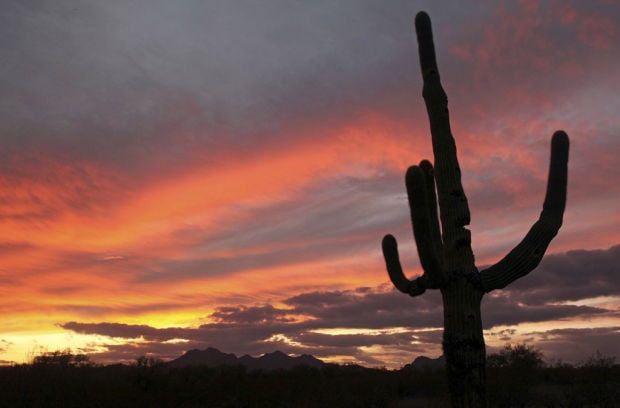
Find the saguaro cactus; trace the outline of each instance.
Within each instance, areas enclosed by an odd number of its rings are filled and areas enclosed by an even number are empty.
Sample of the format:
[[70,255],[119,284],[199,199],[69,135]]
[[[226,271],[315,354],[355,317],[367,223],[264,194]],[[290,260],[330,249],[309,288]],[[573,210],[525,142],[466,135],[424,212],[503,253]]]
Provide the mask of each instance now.
[[[421,69],[424,82],[423,95],[430,121],[435,167],[427,160],[409,168],[406,174],[406,185],[415,240],[424,274],[411,281],[404,276],[399,259],[396,240],[392,235],[386,235],[381,243],[390,279],[398,290],[412,296],[419,296],[428,289],[439,289],[442,295],[444,310],[443,350],[445,355],[452,403],[455,407],[486,407],[485,349],[480,308],[481,300],[484,294],[505,287],[515,280],[526,275],[539,264],[547,247],[560,228],[566,200],[567,169],[569,142],[566,132],[558,131],[552,137],[549,175],[545,199],[540,217],[520,243],[498,263],[480,272],[475,265],[469,230],[464,227],[470,223],[468,203],[461,182],[461,175],[454,139],[451,133],[446,95],[441,85],[436,60],[430,18],[425,12],[419,12],[415,20]],[[440,214],[438,219],[437,202]]]

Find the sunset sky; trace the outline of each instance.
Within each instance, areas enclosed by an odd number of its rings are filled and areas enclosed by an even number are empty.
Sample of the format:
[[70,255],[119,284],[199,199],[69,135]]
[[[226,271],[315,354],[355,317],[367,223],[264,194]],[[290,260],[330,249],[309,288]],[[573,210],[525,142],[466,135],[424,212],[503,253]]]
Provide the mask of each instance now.
[[423,100],[413,19],[418,10],[427,10],[433,22],[439,67],[450,104],[451,119],[472,216],[472,244],[479,268],[498,261],[521,240],[541,212],[545,190],[551,133],[560,128],[571,138],[567,207],[562,228],[537,270],[505,289],[484,296],[482,313],[488,352],[523,341],[543,351],[547,359],[579,363],[596,352],[620,357],[620,3],[616,1],[558,1],[202,0],[173,1],[4,0],[0,14],[0,362],[25,362],[36,352],[69,348],[101,363],[128,362],[143,354],[169,360],[191,349],[212,347],[239,355],[281,351],[292,354],[310,353],[326,361],[398,368],[420,355],[441,355],[442,310],[440,293],[433,290],[413,299],[396,291],[389,282],[379,244],[387,232],[398,237],[405,274],[412,277],[422,273],[411,231],[404,181],[406,167],[432,157],[429,127]]

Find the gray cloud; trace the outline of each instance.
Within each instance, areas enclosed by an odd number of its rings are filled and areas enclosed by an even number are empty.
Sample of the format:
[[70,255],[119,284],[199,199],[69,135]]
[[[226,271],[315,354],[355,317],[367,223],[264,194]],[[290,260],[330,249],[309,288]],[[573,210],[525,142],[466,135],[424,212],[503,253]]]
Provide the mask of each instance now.
[[566,318],[581,316],[593,317],[602,314],[609,313],[609,309],[584,306],[543,304],[525,304],[510,296],[505,297],[491,298],[487,297],[483,299],[482,312],[484,327],[489,328],[500,325],[513,325],[525,322],[537,322],[559,320]]
[[483,320],[487,328],[499,325],[560,319],[579,315],[590,316],[617,313],[617,311],[597,307],[572,305],[564,303],[605,296],[617,296],[620,291],[620,282],[617,277],[620,258],[620,246],[614,246],[605,250],[576,250],[565,253],[548,255],[534,271],[503,290],[494,292],[483,299]]
[[279,1],[261,2],[164,2],[100,3],[73,0],[54,2],[39,1],[28,3],[10,1],[2,7],[0,39],[8,63],[0,73],[2,82],[6,84],[0,110],[6,141],[15,144],[43,144],[47,147],[73,151],[80,155],[115,156],[128,150],[137,155],[141,146],[173,147],[175,140],[155,140],[173,123],[177,130],[203,128],[210,132],[196,136],[206,144],[221,131],[247,138],[234,143],[247,144],[249,133],[273,128],[273,124],[301,111],[307,118],[369,97],[390,83],[395,87],[408,72],[400,60],[414,61],[409,49],[412,6],[404,2],[396,7],[379,7],[374,2],[296,3]]
[[397,296],[394,292],[374,291],[369,292],[351,291],[321,292],[301,294],[285,301],[285,303],[292,305],[299,311],[317,317],[320,321],[311,323],[316,327],[325,327],[332,328],[345,327],[378,329],[402,326],[418,328],[433,327],[440,327],[442,323],[442,315],[440,294],[436,292],[431,292],[413,300],[408,299],[403,296]]
[[276,308],[271,305],[264,305],[266,306],[252,307],[241,306],[235,307],[220,307],[209,316],[220,322],[227,324],[261,324],[278,322],[279,323],[285,323],[293,321],[292,319],[285,316],[289,313],[285,310]]
[[618,278],[620,271],[620,246],[617,245],[605,250],[575,250],[562,254],[553,254],[545,257],[538,268],[523,278],[512,284],[506,292],[513,301],[520,301],[533,305],[546,304],[556,302],[574,301],[602,296],[617,296],[620,291],[620,282]]
[[[381,110],[411,113],[409,107],[419,101],[413,94],[420,81],[414,52],[412,18],[419,9],[429,10],[438,29],[440,61],[455,102],[463,116],[471,116],[468,100],[472,92],[482,82],[491,86],[492,92],[476,92],[490,110],[512,104],[511,99],[496,97],[517,83],[504,80],[509,73],[535,95],[542,91],[557,98],[565,96],[564,76],[549,76],[552,80],[538,81],[528,64],[513,64],[524,48],[519,34],[503,32],[490,47],[493,65],[483,68],[503,73],[477,78],[479,65],[456,56],[450,47],[465,41],[475,44],[493,39],[482,30],[491,24],[497,29],[497,19],[526,14],[518,5],[507,4],[504,15],[484,4],[463,7],[459,2],[437,5],[432,2],[393,1],[388,8],[376,1],[304,2],[269,1],[260,3],[217,1],[98,3],[78,0],[18,2],[13,0],[5,2],[0,19],[0,41],[7,63],[0,72],[5,97],[0,102],[0,115],[4,141],[17,145],[43,145],[52,150],[122,162],[129,157],[154,160],[180,160],[192,151],[192,143],[218,150],[214,139],[235,135],[237,147],[257,147],[253,137],[267,138],[286,121],[294,120],[296,126],[314,122],[319,117],[326,123],[356,114],[361,104],[376,104]],[[544,38],[548,44],[566,50],[548,64],[553,68],[578,61],[584,71],[591,65],[613,72],[613,61],[579,37],[579,29],[561,24],[555,6],[541,5],[541,22],[534,24],[531,36]],[[538,42],[531,42],[526,54],[541,58],[549,54]],[[597,3],[598,13],[609,16],[617,12],[617,5]],[[404,102],[402,94],[386,101],[384,93],[411,87]],[[152,158],[152,152],[166,150],[169,158]],[[421,113],[415,113],[414,123],[424,119]]]
[[129,339],[143,338],[150,341],[165,341],[173,339],[181,339],[189,337],[188,335],[192,333],[192,329],[176,328],[157,329],[146,325],[131,325],[120,323],[90,323],[67,322],[60,326],[66,329],[85,334],[102,334],[111,337],[115,337]]

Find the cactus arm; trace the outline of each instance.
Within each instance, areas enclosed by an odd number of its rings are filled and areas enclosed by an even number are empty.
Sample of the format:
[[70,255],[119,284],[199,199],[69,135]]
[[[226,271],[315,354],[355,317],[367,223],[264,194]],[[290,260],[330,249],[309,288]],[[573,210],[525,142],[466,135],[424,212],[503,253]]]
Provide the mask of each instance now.
[[429,117],[435,161],[434,172],[440,211],[443,239],[443,257],[446,262],[445,269],[449,272],[460,270],[475,270],[473,252],[471,248],[471,233],[464,226],[470,223],[470,213],[466,197],[461,182],[461,174],[458,162],[455,142],[450,127],[447,96],[440,82],[440,78],[437,66],[431,24],[428,14],[421,12],[416,15],[415,23],[419,49],[420,63],[424,83],[423,88],[423,95]]
[[[414,236],[421,264],[424,271],[424,275],[428,277],[429,288],[438,288],[444,282],[444,275],[442,270],[440,254],[436,252],[437,243],[432,241],[439,233],[438,228],[438,224],[432,225],[430,218],[430,214],[434,212],[436,220],[436,204],[429,202],[430,197],[428,182],[426,175],[422,168],[417,166],[411,166],[406,173],[406,184]],[[431,179],[433,192],[434,197],[434,183]],[[433,231],[436,227],[438,231]]]
[[396,239],[391,235],[387,234],[382,241],[382,249],[388,273],[391,281],[398,290],[412,296],[417,296],[422,294],[426,291],[427,283],[427,279],[423,276],[411,281],[404,276],[399,258]]
[[443,253],[443,244],[441,240],[441,232],[438,218],[434,171],[431,163],[427,160],[423,160],[420,164],[420,167],[424,175],[424,182],[428,211],[429,235],[428,239],[431,240],[434,251],[440,258],[440,261]]
[[540,262],[550,242],[556,235],[561,226],[566,200],[567,178],[567,167],[569,147],[569,140],[567,134],[562,131],[557,131],[553,135],[551,147],[551,156],[546,193],[542,211],[538,221],[534,224],[525,237],[515,248],[496,264],[480,272],[483,287],[486,292],[505,287],[517,279],[526,275],[534,269]]

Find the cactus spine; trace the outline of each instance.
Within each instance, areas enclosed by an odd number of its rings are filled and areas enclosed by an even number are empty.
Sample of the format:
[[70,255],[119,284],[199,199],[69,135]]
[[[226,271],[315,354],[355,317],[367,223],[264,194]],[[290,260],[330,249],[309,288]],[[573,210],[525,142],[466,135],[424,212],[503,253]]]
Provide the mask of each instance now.
[[[419,12],[415,21],[421,69],[424,83],[423,94],[430,122],[435,166],[426,160],[408,169],[405,179],[415,240],[424,274],[411,281],[404,276],[399,259],[396,240],[392,235],[386,235],[381,245],[390,279],[398,290],[412,296],[422,295],[428,288],[441,290],[444,309],[443,347],[453,407],[486,407],[485,347],[482,329],[480,306],[483,295],[495,289],[501,289],[533,270],[540,262],[548,245],[560,228],[566,201],[567,168],[569,144],[568,136],[562,131],[555,132],[552,138],[549,175],[543,209],[538,220],[519,244],[498,263],[482,271],[476,269],[471,243],[470,231],[464,227],[470,223],[469,207],[462,185],[454,138],[451,133],[446,95],[441,85],[436,60],[430,18],[425,12]],[[437,203],[439,207],[439,218],[437,214]]]

